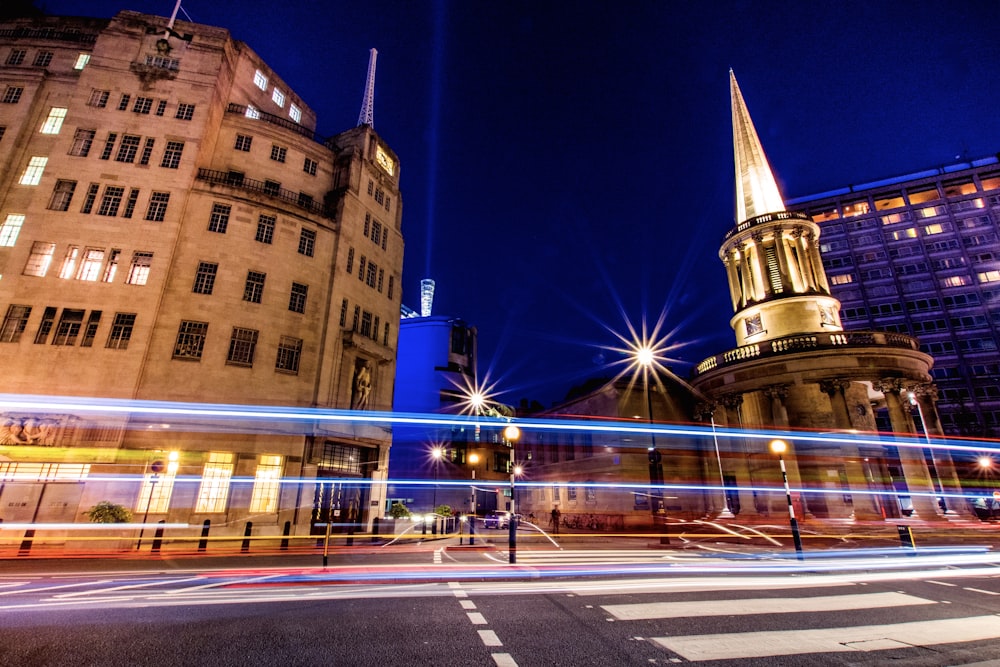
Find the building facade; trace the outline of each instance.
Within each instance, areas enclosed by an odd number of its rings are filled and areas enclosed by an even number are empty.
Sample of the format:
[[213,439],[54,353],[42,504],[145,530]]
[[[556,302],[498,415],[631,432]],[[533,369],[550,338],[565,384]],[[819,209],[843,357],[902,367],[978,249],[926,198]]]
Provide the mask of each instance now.
[[938,393],[937,404],[945,434],[996,437],[1000,434],[1000,237],[1000,163],[996,156],[789,200],[789,210],[808,214],[822,229],[821,251],[833,294],[841,303],[845,328],[875,328],[917,336],[922,351],[934,356],[935,364],[931,371]]
[[[0,351],[4,393],[389,411],[392,402],[403,251],[398,158],[368,123],[327,139],[316,135],[316,114],[253,50],[223,29],[123,11],[109,21],[53,17],[7,21],[0,29]],[[300,432],[162,432],[138,414],[94,429],[72,412],[40,418],[27,413],[3,413],[0,505],[3,520],[74,521],[100,499],[122,503],[151,518],[200,524],[206,519],[236,531],[250,517],[256,533],[272,533],[289,523],[299,533],[334,516],[364,524],[382,512],[385,479],[391,435],[385,428],[315,428]],[[122,473],[118,483],[87,482],[100,473]],[[354,486],[328,480],[345,478],[367,482]]]

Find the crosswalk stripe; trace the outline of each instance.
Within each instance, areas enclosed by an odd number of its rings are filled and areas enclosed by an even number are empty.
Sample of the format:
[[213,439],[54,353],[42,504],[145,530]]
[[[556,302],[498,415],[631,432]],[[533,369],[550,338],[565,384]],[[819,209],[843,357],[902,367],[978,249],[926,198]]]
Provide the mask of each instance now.
[[802,630],[754,632],[650,638],[654,642],[690,661],[699,661],[819,653],[884,650],[897,648],[1000,639],[1000,615],[991,615],[905,623]]
[[736,600],[685,601],[607,605],[601,607],[619,620],[641,620],[709,616],[766,614],[816,612],[936,604],[935,601],[895,592],[792,598],[763,598]]

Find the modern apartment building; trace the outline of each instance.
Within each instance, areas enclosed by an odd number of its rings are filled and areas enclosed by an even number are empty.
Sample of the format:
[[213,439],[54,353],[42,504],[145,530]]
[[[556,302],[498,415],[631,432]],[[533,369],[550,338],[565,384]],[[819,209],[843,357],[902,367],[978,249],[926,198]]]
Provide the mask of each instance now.
[[[2,393],[230,404],[390,410],[393,396],[403,250],[398,158],[367,121],[332,138],[318,136],[314,111],[253,50],[223,29],[124,11],[109,20],[52,17],[8,21],[0,25],[0,358]],[[95,428],[73,411],[41,417],[26,411],[0,414],[0,519],[78,521],[96,501],[112,500],[153,518],[201,525],[203,519],[239,531],[250,516],[257,534],[276,533],[289,524],[300,533],[334,515],[365,523],[382,512],[386,471],[391,435],[385,428],[314,427],[277,433],[259,429],[168,428],[135,415]],[[100,473],[123,474],[119,482],[87,482]],[[355,486],[325,480],[370,480]],[[367,104],[375,75],[370,66]]]
[[935,358],[932,374],[937,390],[937,405],[944,431],[950,435],[1000,436],[1000,212],[1000,162],[995,156],[789,200],[788,209],[808,214],[822,229],[821,251],[833,294],[842,304],[841,315],[846,330],[871,328],[908,334],[919,338],[921,349]]

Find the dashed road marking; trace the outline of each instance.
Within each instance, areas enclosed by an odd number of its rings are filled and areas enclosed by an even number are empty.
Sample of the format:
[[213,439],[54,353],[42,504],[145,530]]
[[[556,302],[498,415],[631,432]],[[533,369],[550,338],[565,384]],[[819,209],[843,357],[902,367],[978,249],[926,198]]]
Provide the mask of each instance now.
[[460,603],[463,609],[469,610],[472,609],[476,609],[476,605],[474,601],[465,599],[467,600],[461,600]]
[[990,595],[997,596],[995,595],[1000,595],[998,592],[990,591],[969,587],[962,588],[967,591],[980,593]]
[[487,623],[486,619],[481,613],[477,612],[468,612],[467,615],[470,621],[475,625],[486,625]]
[[518,667],[511,655],[507,653],[495,653],[490,655],[498,667]]
[[498,647],[503,645],[502,643],[494,631],[490,630],[479,630],[478,633],[485,646],[490,647]]

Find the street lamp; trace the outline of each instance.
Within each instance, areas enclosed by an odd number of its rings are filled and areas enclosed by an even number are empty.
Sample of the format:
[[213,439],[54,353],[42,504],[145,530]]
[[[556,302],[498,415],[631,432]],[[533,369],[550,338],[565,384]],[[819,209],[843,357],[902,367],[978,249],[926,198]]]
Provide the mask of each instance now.
[[908,398],[911,405],[916,406],[921,422],[930,455],[932,465],[934,466],[935,478],[940,495],[938,503],[943,513],[947,513],[948,511],[946,500],[944,495],[945,491],[941,479],[933,448],[922,409],[915,395],[912,391],[908,393]]
[[[660,540],[661,544],[669,544],[669,537],[666,533],[666,519],[662,491],[663,478],[662,471],[662,456],[656,447],[655,433],[651,431],[648,455],[651,490],[651,498],[654,505],[651,509],[654,526],[659,522],[662,534]],[[642,369],[648,424],[653,425],[653,418],[650,383],[650,371],[656,360],[656,352],[650,343],[643,342],[633,347],[632,352],[633,363]]]
[[515,445],[520,436],[520,431],[518,427],[512,424],[506,427],[503,433],[505,440],[509,443],[510,449],[510,515],[508,524],[509,532],[509,564],[516,564],[516,535],[517,525],[515,499],[515,476],[520,467],[514,465],[515,455]]
[[795,548],[799,560],[804,560],[801,538],[799,533],[798,524],[795,516],[783,454],[787,449],[787,443],[779,439],[774,439],[769,445],[772,452],[778,455],[786,497],[789,515],[789,519]]
[[475,484],[476,476],[476,465],[479,461],[479,456],[475,452],[469,455],[468,460],[471,465],[472,490],[471,497],[471,513],[470,532],[469,545],[475,545],[475,525],[477,513],[476,498],[476,488]]

